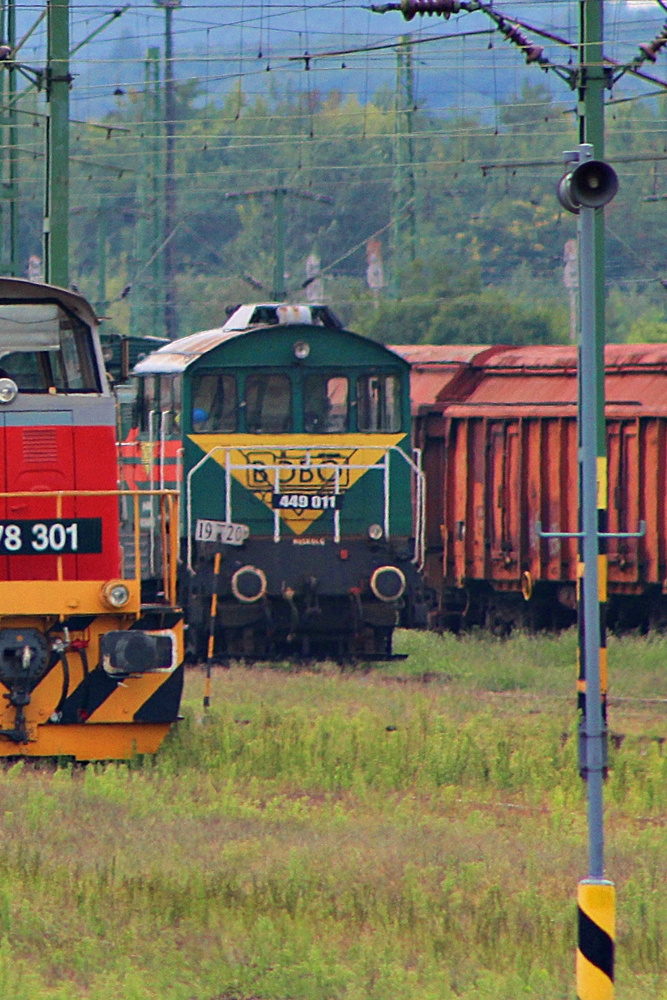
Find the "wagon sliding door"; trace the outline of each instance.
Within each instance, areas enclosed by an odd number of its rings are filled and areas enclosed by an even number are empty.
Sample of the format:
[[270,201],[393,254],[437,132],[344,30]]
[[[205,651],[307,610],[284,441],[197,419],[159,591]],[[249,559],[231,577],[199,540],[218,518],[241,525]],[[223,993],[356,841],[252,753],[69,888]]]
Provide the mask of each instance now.
[[[608,496],[609,532],[637,532],[640,520],[644,518],[642,488],[640,481],[640,441],[638,421],[608,420],[607,436],[608,458]],[[607,546],[610,583],[636,583],[640,578],[640,540],[636,538],[609,538]]]
[[521,427],[518,421],[490,421],[488,422],[486,482],[487,480],[485,520],[486,526],[487,575],[489,579],[500,581],[516,581],[520,576],[520,519],[522,488],[521,461]]

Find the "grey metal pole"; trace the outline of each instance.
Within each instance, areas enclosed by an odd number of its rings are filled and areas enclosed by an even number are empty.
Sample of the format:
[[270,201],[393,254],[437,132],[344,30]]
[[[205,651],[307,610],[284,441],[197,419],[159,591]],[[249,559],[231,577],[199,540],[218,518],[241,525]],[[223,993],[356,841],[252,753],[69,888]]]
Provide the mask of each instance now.
[[[579,192],[578,224],[579,246],[580,326],[578,377],[579,402],[578,415],[581,549],[580,654],[583,664],[583,717],[580,749],[582,768],[587,784],[589,859],[589,875],[578,884],[578,939],[576,957],[577,997],[593,1000],[614,1000],[615,886],[604,877],[603,781],[606,762],[606,736],[602,697],[601,668],[603,638],[600,609],[601,596],[606,600],[606,555],[601,555],[600,511],[606,509],[607,474],[604,399],[604,339],[601,335],[596,240],[599,231],[599,208],[616,193],[613,183],[606,201],[594,198],[605,178],[591,176],[586,198]],[[593,146],[583,142],[578,149],[579,167],[593,158]]]
[[[597,209],[581,207],[579,214],[580,298],[579,390],[580,396],[580,470],[584,568],[582,582],[586,699],[585,731],[586,773],[588,800],[589,852],[589,875],[602,878],[604,865],[603,814],[603,726],[599,660],[601,636],[598,588],[598,559],[599,555],[598,522],[597,402],[601,375],[596,357],[594,231],[594,216]],[[592,157],[592,146],[583,144],[580,148],[580,162]]]

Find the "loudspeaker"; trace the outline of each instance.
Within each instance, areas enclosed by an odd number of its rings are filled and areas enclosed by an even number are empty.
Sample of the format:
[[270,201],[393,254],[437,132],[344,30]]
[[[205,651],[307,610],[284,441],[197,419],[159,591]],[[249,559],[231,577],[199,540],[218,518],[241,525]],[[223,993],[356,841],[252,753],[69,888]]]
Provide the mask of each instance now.
[[563,176],[559,182],[557,190],[558,199],[563,208],[577,215],[581,207],[600,208],[612,200],[618,190],[618,181],[617,174],[611,166],[603,161],[589,160],[580,164]]

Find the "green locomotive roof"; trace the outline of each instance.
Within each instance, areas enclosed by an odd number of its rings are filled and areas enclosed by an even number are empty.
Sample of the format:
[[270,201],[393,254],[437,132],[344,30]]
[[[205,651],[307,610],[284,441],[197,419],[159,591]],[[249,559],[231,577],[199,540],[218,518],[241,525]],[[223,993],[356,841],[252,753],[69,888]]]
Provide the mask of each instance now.
[[278,303],[263,304],[238,307],[222,327],[199,332],[168,343],[137,363],[132,371],[136,375],[169,374],[180,374],[201,358],[224,344],[258,332],[282,332],[289,328],[298,332],[300,336],[307,336],[309,326],[316,332],[356,339],[372,350],[389,354],[397,364],[407,366],[406,362],[383,345],[350,331],[344,330],[339,320],[326,306],[302,305],[289,305]]

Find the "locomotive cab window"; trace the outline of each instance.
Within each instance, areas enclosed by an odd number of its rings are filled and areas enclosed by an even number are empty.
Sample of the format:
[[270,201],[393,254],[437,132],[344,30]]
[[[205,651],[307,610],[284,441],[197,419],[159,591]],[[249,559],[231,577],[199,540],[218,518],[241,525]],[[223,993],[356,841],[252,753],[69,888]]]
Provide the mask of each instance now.
[[140,432],[158,435],[163,432],[169,433],[180,425],[182,379],[180,375],[150,375],[136,377],[136,397],[134,401],[134,422]]
[[247,430],[251,433],[281,433],[291,430],[292,389],[289,377],[284,375],[266,373],[249,375],[246,379],[245,388],[246,420]]
[[376,374],[357,378],[357,423],[359,432],[381,432],[388,433],[401,431],[401,390],[399,376]]
[[87,325],[72,316],[55,303],[13,303],[0,305],[0,368],[16,382],[21,391],[38,393],[55,392],[100,392],[100,383],[98,365],[93,346],[91,332]]
[[236,380],[234,376],[216,373],[194,376],[192,386],[192,428],[197,433],[211,432],[218,433],[228,433],[237,431],[237,395]]
[[308,375],[304,382],[304,432],[309,433],[339,433],[348,431],[348,379],[342,376]]

